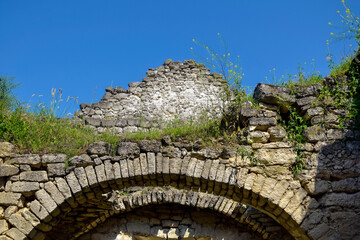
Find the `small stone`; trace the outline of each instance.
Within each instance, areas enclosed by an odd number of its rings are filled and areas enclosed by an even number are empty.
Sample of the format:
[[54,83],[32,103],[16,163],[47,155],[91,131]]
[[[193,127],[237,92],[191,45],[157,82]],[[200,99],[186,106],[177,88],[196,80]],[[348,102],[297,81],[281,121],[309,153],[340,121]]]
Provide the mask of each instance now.
[[249,144],[250,143],[266,143],[270,137],[270,134],[268,132],[256,131],[252,131],[254,132],[250,132],[247,138]]

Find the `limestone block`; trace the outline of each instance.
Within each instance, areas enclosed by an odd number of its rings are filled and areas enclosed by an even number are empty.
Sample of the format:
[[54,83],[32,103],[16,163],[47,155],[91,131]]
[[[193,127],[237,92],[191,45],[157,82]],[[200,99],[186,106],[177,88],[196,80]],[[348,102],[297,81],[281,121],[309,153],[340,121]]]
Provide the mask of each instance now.
[[307,109],[305,115],[304,114],[304,119],[307,120],[315,116],[323,115],[324,113],[324,109],[321,107],[314,107],[316,108],[311,108]]
[[56,163],[54,164],[47,164],[47,169],[48,175],[49,177],[53,177],[64,176],[65,174],[65,163]]
[[281,141],[286,137],[286,130],[281,126],[273,126],[275,127],[270,127],[268,130],[269,135],[270,133],[270,139],[268,139],[272,142]]
[[326,132],[324,128],[320,126],[314,125],[316,126],[307,127],[309,128],[305,129],[304,134],[303,134],[306,140],[310,142],[314,142],[327,140],[326,139]]
[[48,181],[47,171],[25,171],[20,173],[20,180],[22,181],[39,182],[44,182]]
[[49,164],[54,164],[61,163],[65,164],[67,156],[65,155],[67,154],[44,154],[41,158],[42,160],[42,164],[43,166],[47,166]]
[[295,103],[295,99],[291,94],[291,90],[287,88],[283,87],[277,86],[261,83],[259,83],[256,87],[254,91],[254,98],[262,102],[275,105],[279,105],[283,107],[287,105],[291,105]]
[[93,155],[94,154],[100,156],[108,155],[110,154],[110,150],[111,146],[109,143],[101,141],[97,142],[95,142],[89,145],[88,149],[87,151],[89,155]]
[[19,172],[19,168],[15,166],[11,165],[4,164],[0,164],[0,177],[3,177],[12,176],[18,173]]
[[147,176],[148,174],[148,165],[147,158],[145,153],[141,153],[140,156],[140,160],[139,158],[141,167],[141,173],[143,176]]
[[81,167],[85,167],[91,165],[95,165],[94,161],[90,158],[90,156],[86,154],[83,154],[79,156],[75,156],[69,159],[69,164],[70,166]]
[[110,160],[106,160],[105,162],[104,160],[104,164],[105,174],[108,181],[111,181],[115,179],[115,175],[113,165],[112,165]]
[[290,165],[294,163],[296,159],[297,154],[291,149],[258,149],[255,153],[254,157],[259,163],[267,165],[281,165],[285,164]]
[[[80,184],[79,183],[79,182],[76,177],[74,172],[70,172],[66,177],[66,180],[71,190],[74,195],[80,193],[82,189]],[[102,166],[104,165],[100,165],[98,166]],[[95,168],[98,167],[97,165]]]
[[18,229],[16,228],[13,228],[9,229],[9,230],[5,232],[5,234],[13,239],[20,240],[25,240],[29,239]]
[[11,156],[15,151],[15,146],[12,144],[8,142],[0,142],[0,158],[6,158]]
[[118,147],[117,150],[117,155],[121,157],[122,158],[133,158],[138,157],[140,153],[140,149],[137,143],[127,142],[121,142]]
[[120,160],[119,163],[120,163],[120,167],[122,178],[128,178],[129,176],[128,167],[127,160]]
[[88,182],[90,187],[93,187],[97,185],[98,183],[95,171],[94,170],[93,166],[87,166],[86,168],[85,166],[85,171],[87,176]]
[[74,169],[74,173],[82,189],[89,187],[89,183],[88,182],[86,173],[84,168],[83,167],[79,167]]
[[277,121],[275,117],[268,118],[262,117],[253,117],[249,119],[249,123],[250,129],[251,131],[255,130],[266,131],[269,127],[274,126],[276,126]]
[[36,191],[40,189],[39,183],[37,182],[29,182],[20,181],[16,182],[13,182],[11,186],[11,191],[13,192],[17,192],[26,194],[30,194],[35,192]]
[[3,219],[1,219],[0,222],[0,234],[1,234],[9,229],[9,225],[7,221]]
[[269,140],[270,136],[271,135],[267,132],[257,131],[251,131],[247,137],[248,144],[249,143],[265,143]]
[[215,159],[219,158],[222,152],[222,148],[218,147],[210,146],[212,147],[205,147],[199,150],[200,151],[192,152],[192,157],[194,157],[200,159]]
[[147,155],[148,168],[148,172],[151,178],[154,179],[155,179],[156,167],[156,162],[155,153],[151,152],[148,152]]
[[33,229],[33,227],[31,223],[29,222],[19,214],[17,213],[13,214],[12,214],[9,219],[10,224],[17,228],[19,230],[26,235],[28,235]]
[[29,205],[31,212],[32,212],[42,221],[49,222],[52,218],[52,217],[48,212],[44,206],[42,206],[38,200],[33,200]]
[[9,160],[5,161],[6,164],[14,164],[25,165],[23,164],[29,165],[33,167],[40,167],[41,165],[41,158],[36,154],[25,154],[23,155],[16,155],[12,158]]
[[157,153],[161,151],[161,142],[154,139],[150,140],[140,140],[139,143],[140,150],[143,152],[152,152]]
[[51,197],[44,189],[41,189],[35,193],[35,195],[37,199],[46,209],[51,215],[55,217],[60,214],[60,211],[56,203]]

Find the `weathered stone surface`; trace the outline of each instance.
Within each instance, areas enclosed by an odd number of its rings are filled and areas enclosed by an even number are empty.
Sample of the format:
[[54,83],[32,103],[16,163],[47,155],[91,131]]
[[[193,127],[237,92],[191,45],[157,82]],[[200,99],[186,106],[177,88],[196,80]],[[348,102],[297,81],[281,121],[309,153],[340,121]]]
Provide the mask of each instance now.
[[41,157],[42,161],[42,164],[45,166],[49,164],[54,164],[61,163],[65,164],[66,158],[66,154],[45,154]]
[[14,214],[12,214],[9,219],[10,224],[14,226],[23,233],[27,235],[32,231],[33,227],[30,222],[29,222],[20,215],[21,214],[16,213]]
[[263,131],[268,129],[269,127],[274,126],[277,124],[276,118],[272,117],[268,118],[262,117],[253,117],[249,119],[250,130],[261,130]]
[[270,140],[272,142],[278,141],[282,141],[286,136],[286,130],[281,126],[273,126],[275,127],[270,127],[267,131],[270,135],[269,141]]
[[31,202],[29,206],[31,211],[41,220],[48,222],[52,219],[51,215],[47,212],[46,208],[39,203],[39,201],[35,200]]
[[55,202],[51,197],[44,189],[41,189],[35,193],[35,195],[37,199],[46,209],[51,215],[55,217],[56,216],[60,214],[60,211]]
[[95,154],[96,155],[101,156],[108,155],[110,154],[110,150],[111,146],[109,143],[101,141],[97,142],[95,142],[89,145],[88,149],[87,151],[89,155]]
[[22,181],[39,182],[44,182],[48,181],[47,171],[25,171],[20,173],[20,180]]
[[205,147],[196,152],[192,152],[192,157],[195,157],[201,159],[208,159],[206,158],[214,159],[219,158],[222,152],[222,148],[216,147]]
[[40,189],[39,183],[35,182],[27,182],[20,181],[12,183],[11,187],[11,191],[13,192],[26,193],[33,193],[38,190]]
[[21,197],[21,193],[4,192],[0,192],[0,205],[3,206],[18,205],[18,203]]
[[9,225],[6,220],[2,219],[0,221],[0,234],[4,232],[9,229]]
[[324,109],[321,107],[314,107],[316,108],[311,108],[307,109],[305,114],[304,117],[305,120],[309,119],[315,116],[323,115],[324,113]]
[[13,228],[9,229],[9,230],[5,232],[5,234],[13,239],[20,240],[27,240],[27,238],[19,229],[15,228]]
[[65,163],[57,163],[53,164],[48,164],[47,167],[48,176],[51,177],[64,176],[65,174]]
[[161,142],[154,139],[150,140],[140,140],[139,143],[140,150],[143,152],[152,152],[157,153],[161,151]]
[[289,105],[295,103],[295,99],[291,94],[291,90],[284,87],[275,86],[267,84],[261,83],[259,83],[256,87],[254,93],[254,98],[259,101],[262,102],[275,105],[279,105],[283,107],[284,108]]
[[4,163],[9,164],[17,164],[22,165],[24,164],[29,165],[35,167],[40,167],[41,165],[41,157],[40,159],[39,155],[33,154],[25,154],[23,155],[17,155],[15,156],[9,160]]
[[137,143],[129,142],[121,142],[118,147],[117,150],[117,155],[118,155],[122,158],[134,158],[139,156],[140,154],[140,149]]
[[4,158],[9,157],[13,154],[14,154],[15,150],[15,146],[12,144],[8,142],[0,142],[0,158]]
[[295,162],[295,161],[297,154],[291,149],[260,149],[255,152],[255,159],[260,163],[268,165],[274,165],[283,164],[290,165]]
[[79,156],[75,156],[69,159],[69,164],[70,166],[81,167],[85,167],[91,165],[95,165],[94,161],[86,154],[83,154]]
[[314,142],[327,140],[326,139],[326,131],[323,127],[319,126],[312,126],[305,129],[304,134],[305,139],[310,142]]
[[0,177],[12,176],[13,175],[17,174],[19,172],[19,168],[15,166],[12,165],[0,164]]
[[251,143],[265,143],[269,140],[270,136],[271,135],[267,132],[257,131],[252,131],[254,132],[250,132],[248,136],[248,142]]

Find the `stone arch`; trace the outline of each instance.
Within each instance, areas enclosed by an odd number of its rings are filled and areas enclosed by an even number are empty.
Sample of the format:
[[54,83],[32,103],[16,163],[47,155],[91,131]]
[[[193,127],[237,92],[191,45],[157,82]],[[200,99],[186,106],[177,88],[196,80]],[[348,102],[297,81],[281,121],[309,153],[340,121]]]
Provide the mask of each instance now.
[[[97,201],[103,194],[107,194],[113,190],[125,190],[130,187],[139,186],[144,187],[171,186],[176,189],[194,193],[193,196],[203,196],[203,194],[209,194],[220,199],[245,204],[254,208],[273,218],[296,239],[312,239],[300,225],[303,220],[311,211],[312,202],[304,189],[289,180],[279,180],[251,172],[246,168],[238,168],[222,162],[220,159],[202,159],[186,157],[182,158],[163,157],[161,153],[148,152],[141,154],[137,157],[121,159],[110,157],[97,165],[79,166],[84,163],[78,163],[77,167],[68,169],[68,173],[63,177],[57,177],[50,181],[42,183],[41,189],[36,191],[33,198],[26,199],[25,204],[29,207],[20,210],[18,214],[12,214],[16,216],[10,223],[31,239],[44,239],[47,231],[51,231],[61,220],[76,213],[75,209],[83,208],[83,204],[93,204],[99,209],[109,210],[109,203]],[[217,208],[230,210],[232,205],[217,201]],[[87,218],[95,217],[95,213],[87,213]],[[18,222],[28,224],[25,229]],[[103,218],[106,219],[106,214],[111,215],[105,211]],[[95,218],[103,217],[99,215]]]

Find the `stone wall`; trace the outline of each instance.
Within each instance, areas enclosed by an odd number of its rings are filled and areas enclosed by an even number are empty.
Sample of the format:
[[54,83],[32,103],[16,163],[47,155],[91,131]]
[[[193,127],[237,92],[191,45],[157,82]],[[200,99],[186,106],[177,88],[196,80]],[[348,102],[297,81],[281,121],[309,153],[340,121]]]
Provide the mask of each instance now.
[[[173,142],[169,136],[164,136],[162,140],[143,140],[136,142],[122,141],[117,147],[105,142],[97,142],[89,145],[86,153],[69,159],[63,154],[17,154],[14,145],[0,142],[0,240],[86,239],[100,236],[112,239],[159,239],[170,238],[179,239],[186,237],[180,233],[186,230],[193,239],[216,239],[220,236],[217,231],[207,235],[202,232],[203,224],[205,229],[225,229],[226,239],[235,239],[234,235],[256,239],[297,239],[301,240],[358,239],[360,235],[360,127],[351,120],[342,121],[342,128],[338,119],[347,115],[346,110],[337,108],[329,102],[318,97],[320,89],[337,81],[346,81],[346,75],[339,79],[325,78],[323,83],[307,87],[298,87],[293,91],[283,87],[261,84],[256,87],[254,97],[260,102],[257,107],[245,101],[236,113],[237,125],[242,128],[238,133],[242,145],[219,144],[215,146],[204,146],[198,141],[179,140]],[[289,123],[291,108],[310,123],[303,135],[306,142],[300,146],[289,139],[286,130],[280,120]],[[293,167],[301,160],[306,164],[306,168],[294,175]],[[199,212],[208,220],[215,219],[212,224],[202,222],[195,216]],[[107,118],[99,113],[94,119],[100,119],[101,125]],[[180,217],[173,219],[178,208]],[[103,232],[109,230],[113,233],[108,236]],[[188,225],[182,221],[189,217]],[[162,69],[171,65],[168,61]],[[161,215],[165,208],[168,214]]]
[[128,89],[107,87],[105,94],[100,102],[96,102],[91,105],[85,103],[80,105],[81,110],[74,114],[86,122],[85,123],[96,128],[100,133],[106,129],[110,129],[118,133],[127,132],[134,132],[142,129],[157,128],[171,120],[177,119],[189,121],[190,120],[199,120],[202,116],[213,117],[220,117],[223,108],[225,95],[224,88],[228,88],[225,81],[220,74],[212,73],[202,64],[198,64],[191,60],[184,61],[184,63],[167,60],[163,65],[155,69],[149,69],[146,73],[147,76],[140,82],[129,83]]

